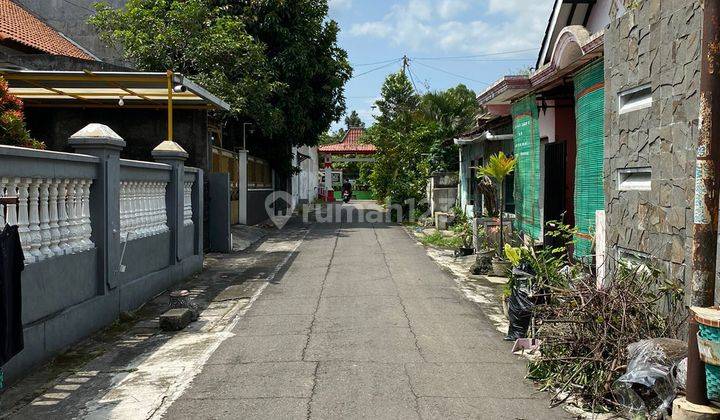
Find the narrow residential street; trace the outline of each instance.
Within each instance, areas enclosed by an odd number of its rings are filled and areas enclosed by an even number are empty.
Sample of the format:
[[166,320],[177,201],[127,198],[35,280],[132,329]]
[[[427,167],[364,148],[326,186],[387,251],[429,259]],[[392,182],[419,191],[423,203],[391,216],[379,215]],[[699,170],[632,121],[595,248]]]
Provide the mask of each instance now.
[[509,348],[476,304],[466,301],[453,282],[397,224],[345,223],[314,223],[282,277],[269,284],[232,331],[236,335],[222,344],[190,386],[166,411],[166,418],[404,418],[561,418],[562,410],[548,411],[547,395],[537,393],[525,379],[525,363],[509,353]]
[[[535,390],[525,378],[525,361],[509,353],[510,347],[476,303],[466,300],[449,274],[441,269],[399,224],[359,222],[377,217],[379,207],[366,201],[342,205],[342,222],[317,221],[305,225],[297,218],[247,252],[212,257],[204,272],[188,286],[203,309],[199,320],[180,333],[158,332],[156,317],[142,320],[124,334],[94,347],[86,345],[74,351],[78,358],[91,357],[85,364],[73,366],[50,366],[22,382],[4,397],[0,417],[19,418],[171,418],[430,418],[554,419],[568,416],[562,409],[548,410],[548,395]],[[39,394],[15,398],[14,408],[6,404],[22,390],[42,390]]]

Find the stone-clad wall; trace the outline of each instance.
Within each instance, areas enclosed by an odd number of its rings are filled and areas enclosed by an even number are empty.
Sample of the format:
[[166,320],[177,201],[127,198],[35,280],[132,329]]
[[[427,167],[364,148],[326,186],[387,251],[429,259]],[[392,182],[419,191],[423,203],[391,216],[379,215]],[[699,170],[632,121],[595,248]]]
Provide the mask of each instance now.
[[[694,188],[695,146],[697,139],[702,11],[697,0],[675,1],[648,0],[611,23],[605,34],[605,68],[606,134],[604,184],[606,197],[607,241],[610,269],[622,249],[638,251],[657,259],[674,278],[687,280],[691,274],[690,238],[692,231],[692,207]],[[619,115],[618,108],[618,92],[651,83],[652,107]],[[618,191],[618,168],[652,167],[651,191]]]

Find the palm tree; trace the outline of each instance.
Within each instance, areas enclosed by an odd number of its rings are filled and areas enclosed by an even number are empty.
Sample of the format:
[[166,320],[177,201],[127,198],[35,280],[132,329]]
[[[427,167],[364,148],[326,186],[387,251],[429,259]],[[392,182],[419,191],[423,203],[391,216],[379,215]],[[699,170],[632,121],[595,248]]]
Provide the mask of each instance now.
[[507,156],[501,151],[496,154],[491,156],[487,164],[478,170],[479,176],[487,176],[500,186],[499,205],[500,231],[499,250],[498,255],[502,255],[504,244],[504,209],[505,205],[504,186],[505,178],[514,171],[516,164],[516,158]]

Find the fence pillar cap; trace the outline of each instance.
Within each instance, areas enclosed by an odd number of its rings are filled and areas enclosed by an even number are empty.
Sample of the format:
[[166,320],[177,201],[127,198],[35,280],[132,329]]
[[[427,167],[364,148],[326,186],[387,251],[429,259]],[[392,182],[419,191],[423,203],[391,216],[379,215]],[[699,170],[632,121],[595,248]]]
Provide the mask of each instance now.
[[109,127],[105,125],[96,123],[91,123],[86,126],[71,136],[68,143],[75,148],[92,148],[103,147],[121,149],[126,146],[126,142],[115,132]]
[[170,140],[166,140],[162,142],[152,150],[152,156],[157,160],[186,160],[189,154],[177,143]]

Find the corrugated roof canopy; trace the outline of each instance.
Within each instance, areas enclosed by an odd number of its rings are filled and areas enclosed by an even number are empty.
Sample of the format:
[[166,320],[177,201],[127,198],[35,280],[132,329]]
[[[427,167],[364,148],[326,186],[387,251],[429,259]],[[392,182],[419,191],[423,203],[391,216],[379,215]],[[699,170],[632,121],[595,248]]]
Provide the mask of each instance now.
[[[121,107],[136,108],[167,108],[168,96],[168,74],[158,72],[113,72],[69,71],[0,70],[0,75],[8,81],[11,93],[22,99],[26,106],[54,106],[119,107],[120,98],[125,103]],[[211,108],[229,110],[231,106],[181,74],[174,73],[172,83],[175,88],[172,94],[174,108],[206,109]]]

